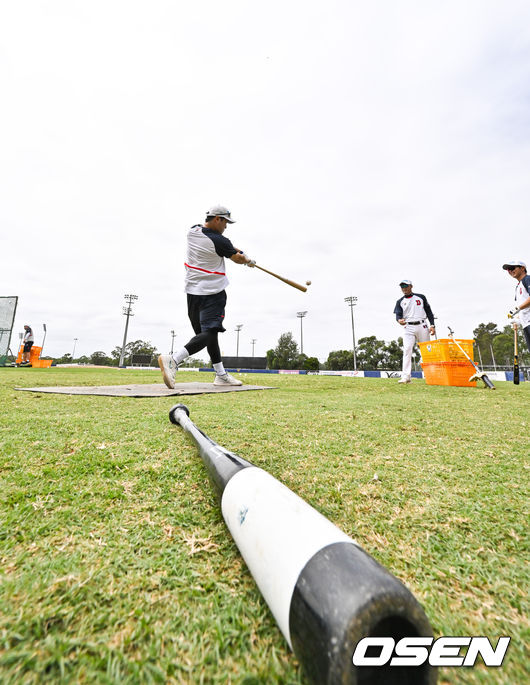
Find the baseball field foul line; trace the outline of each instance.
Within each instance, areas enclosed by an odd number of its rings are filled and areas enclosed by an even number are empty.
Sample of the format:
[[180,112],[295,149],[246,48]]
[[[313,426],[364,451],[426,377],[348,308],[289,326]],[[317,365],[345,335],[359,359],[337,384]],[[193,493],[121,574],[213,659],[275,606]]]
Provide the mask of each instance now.
[[364,637],[387,636],[398,640],[404,637],[432,637],[432,629],[422,607],[407,588],[369,555],[353,540],[298,496],[265,471],[217,444],[190,421],[188,408],[179,403],[170,410],[169,421],[182,427],[194,440],[220,500],[223,518],[247,565],[286,640],[300,662],[309,681],[317,685],[377,683],[385,684],[432,685],[437,681],[436,670],[427,664],[419,667],[405,666],[398,668],[372,666],[354,667],[352,657],[356,644]]

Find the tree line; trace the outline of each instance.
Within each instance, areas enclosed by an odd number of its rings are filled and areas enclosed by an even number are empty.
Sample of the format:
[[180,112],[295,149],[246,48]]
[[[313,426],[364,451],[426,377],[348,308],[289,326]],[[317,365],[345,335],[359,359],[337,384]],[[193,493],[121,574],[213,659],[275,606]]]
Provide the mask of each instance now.
[[[277,347],[267,352],[267,367],[273,369],[299,369],[316,370],[320,368],[330,370],[352,370],[355,364],[353,350],[337,350],[330,352],[325,363],[319,366],[317,358],[301,355],[291,333],[286,333],[280,336]],[[507,325],[501,331],[494,322],[485,324],[481,322],[473,332],[475,343],[475,361],[481,366],[497,366],[512,367],[514,352],[514,334],[512,326]],[[403,337],[387,342],[379,339],[375,336],[367,336],[359,339],[355,349],[358,370],[383,370],[396,371],[402,369]],[[530,365],[530,355],[526,348],[523,333],[518,329],[518,336],[520,365]],[[418,369],[421,361],[420,348],[416,345],[413,350],[412,363]]]
[[[514,346],[514,333],[511,325],[505,325],[501,332],[496,323],[491,322],[486,324],[481,323],[473,332],[476,349],[476,357],[475,361],[482,366],[511,366],[513,362]],[[530,355],[527,350],[522,331],[518,328],[518,343],[519,361],[520,365],[530,365]]]
[[[56,364],[89,364],[101,366],[119,366],[119,362],[121,355],[121,346],[117,346],[112,351],[109,356],[102,350],[96,351],[89,355],[85,355],[74,358],[68,353],[59,358],[55,358]],[[135,357],[143,357],[142,363],[157,366],[157,358],[160,353],[155,346],[148,341],[138,340],[125,344],[124,365],[129,366],[135,363]],[[190,358],[181,366],[186,367],[197,367],[206,366],[206,362],[200,359],[192,359]],[[44,358],[51,359],[51,357],[45,357]]]
[[[350,370],[354,368],[354,357],[353,350],[335,350],[330,352],[325,363],[320,363],[318,358],[301,353],[292,333],[288,332],[281,334],[276,347],[267,351],[267,369],[299,369],[313,371],[321,369],[334,370]],[[513,363],[514,337],[512,326],[507,325],[501,331],[494,322],[481,323],[473,331],[475,342],[475,361],[481,366],[509,366]],[[359,338],[355,349],[357,368],[361,370],[401,370],[403,345],[403,337],[387,342],[374,336]],[[69,353],[55,359],[56,364],[74,363],[107,366],[118,366],[121,353],[121,346],[116,346],[109,355],[99,349],[88,356],[84,355],[73,359]],[[132,365],[135,356],[142,355],[155,365],[159,352],[149,341],[137,340],[126,344],[124,360],[125,365]],[[521,331],[519,333],[519,356],[521,365],[530,365],[530,359]],[[190,367],[208,366],[209,362],[199,359],[190,359],[183,365]],[[421,358],[418,346],[414,346],[413,363],[418,368]]]
[[[299,348],[291,333],[285,333],[280,336],[277,346],[267,352],[267,367],[271,369],[340,370],[349,370],[354,369],[354,357],[353,350],[337,350],[330,352],[325,363],[321,365],[316,357],[309,357],[299,352]],[[403,341],[402,337],[388,343],[373,336],[360,338],[355,348],[357,368],[361,370],[374,370],[378,369],[395,370],[401,369],[403,346]],[[415,348],[413,354],[413,363],[418,363],[420,359],[419,349]]]

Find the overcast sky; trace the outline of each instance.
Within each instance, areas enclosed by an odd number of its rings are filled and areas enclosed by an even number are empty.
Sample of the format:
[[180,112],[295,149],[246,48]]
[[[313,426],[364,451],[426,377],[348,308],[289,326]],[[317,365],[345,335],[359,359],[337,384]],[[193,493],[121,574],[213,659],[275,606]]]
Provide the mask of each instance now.
[[1,245],[0,295],[19,295],[12,348],[24,323],[32,325],[39,345],[47,323],[46,355],[71,353],[77,337],[76,356],[121,346],[125,321],[122,311],[125,293],[138,294],[128,340],[143,339],[168,352],[173,328],[178,348],[192,336],[182,291],[186,228],[202,221],[210,204],[226,204],[237,222],[224,234],[260,264],[298,282],[313,281],[306,295],[259,271],[229,263],[228,306],[221,351],[228,356],[236,353],[236,324],[242,324],[239,353],[263,355],[289,330],[300,339],[299,311],[307,310],[303,331],[305,353],[325,360],[331,350],[352,348],[351,317],[343,298],[356,295],[355,335],[393,340],[402,333],[392,314],[402,278],[412,279],[415,291],[426,294],[437,317],[438,337],[447,337],[448,324],[465,339],[480,322],[507,323],[506,313],[513,305],[514,282],[500,267],[509,259],[530,260],[530,4],[524,1],[326,0],[270,0],[266,3],[232,0],[158,1],[34,1],[2,3],[0,14],[0,208]]

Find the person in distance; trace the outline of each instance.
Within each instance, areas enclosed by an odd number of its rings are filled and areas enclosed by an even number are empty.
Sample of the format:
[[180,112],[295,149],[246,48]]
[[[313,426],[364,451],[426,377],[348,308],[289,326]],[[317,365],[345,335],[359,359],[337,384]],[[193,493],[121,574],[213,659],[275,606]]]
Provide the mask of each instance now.
[[412,282],[406,278],[399,283],[403,294],[396,303],[394,310],[397,322],[404,327],[403,340],[403,358],[402,373],[399,383],[411,383],[412,352],[416,342],[427,342],[435,332],[434,315],[425,295],[412,292]]

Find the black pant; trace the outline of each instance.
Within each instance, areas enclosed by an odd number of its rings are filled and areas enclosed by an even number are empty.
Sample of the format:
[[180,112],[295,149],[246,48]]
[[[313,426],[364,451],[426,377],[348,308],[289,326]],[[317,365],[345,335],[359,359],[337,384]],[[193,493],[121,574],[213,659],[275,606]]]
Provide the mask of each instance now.
[[193,328],[196,334],[185,346],[190,355],[195,354],[206,347],[213,365],[222,361],[218,339],[219,332],[224,332],[223,322],[225,314],[226,294],[224,290],[219,293],[208,295],[187,294],[188,310],[188,315]]
[[185,347],[190,355],[195,354],[206,347],[213,365],[214,364],[221,362],[221,355],[218,340],[218,331],[213,329],[209,329],[193,337],[185,346]]

